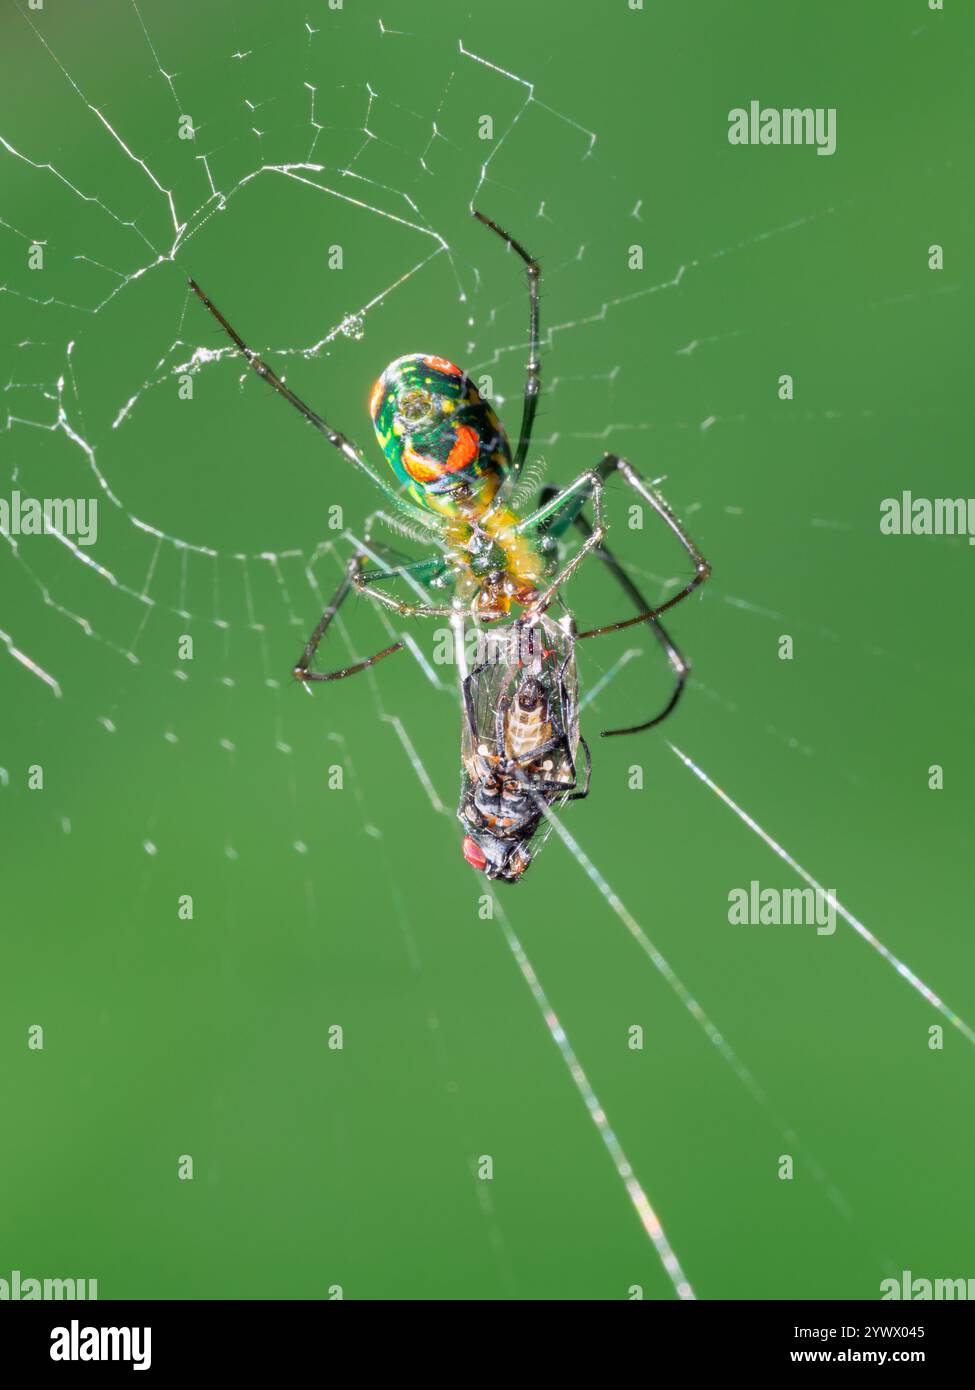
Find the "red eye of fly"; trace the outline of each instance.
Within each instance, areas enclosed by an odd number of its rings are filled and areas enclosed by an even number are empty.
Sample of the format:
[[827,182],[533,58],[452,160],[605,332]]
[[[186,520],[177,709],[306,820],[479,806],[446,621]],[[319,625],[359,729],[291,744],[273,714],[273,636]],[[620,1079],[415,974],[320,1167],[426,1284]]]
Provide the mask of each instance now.
[[462,850],[465,860],[475,868],[482,871],[486,868],[487,862],[486,855],[471,837],[467,836],[463,841]]

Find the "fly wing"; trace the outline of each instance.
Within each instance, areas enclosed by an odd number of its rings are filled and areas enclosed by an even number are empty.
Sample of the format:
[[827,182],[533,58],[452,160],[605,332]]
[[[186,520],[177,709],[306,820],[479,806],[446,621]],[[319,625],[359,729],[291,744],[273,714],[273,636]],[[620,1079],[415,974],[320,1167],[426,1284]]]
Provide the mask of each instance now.
[[[548,838],[553,827],[546,808],[558,808],[576,781],[575,764],[580,741],[578,713],[578,682],[574,650],[574,632],[567,617],[563,626],[546,615],[530,629],[520,622],[484,630],[465,685],[462,730],[462,785],[458,816],[468,831],[464,846],[472,845],[480,861],[517,853],[527,865]],[[495,766],[512,730],[504,726],[510,710],[524,738],[531,739],[531,710],[538,709],[538,686],[544,695],[544,708],[540,710],[538,737],[547,743],[556,725],[566,743],[532,762],[528,748],[520,756],[528,761],[496,778]],[[528,682],[532,690],[531,699],[516,708],[516,699]],[[564,792],[551,784],[564,784]],[[527,713],[528,735],[524,733]]]
[[515,647],[515,630],[513,626],[499,629],[479,630],[479,640],[466,689],[462,729],[462,756],[469,778],[477,781],[483,773],[484,761],[497,755],[497,712],[511,692],[518,666],[511,658]]
[[[559,726],[566,737],[572,766],[576,761],[580,738],[578,674],[575,658],[574,633],[546,617],[543,622],[544,650],[546,654],[543,664],[551,709]],[[557,780],[572,781],[572,767],[566,758],[560,768]]]
[[476,659],[471,664],[471,679],[468,684],[468,700],[471,716],[465,710],[464,725],[465,757],[476,732],[477,742],[488,744],[492,755],[496,750],[498,736],[496,719],[499,708],[513,699],[525,674],[534,675],[545,689],[549,706],[567,737],[574,759],[579,740],[578,707],[578,679],[574,649],[574,635],[546,616],[531,630],[517,623],[480,631]]

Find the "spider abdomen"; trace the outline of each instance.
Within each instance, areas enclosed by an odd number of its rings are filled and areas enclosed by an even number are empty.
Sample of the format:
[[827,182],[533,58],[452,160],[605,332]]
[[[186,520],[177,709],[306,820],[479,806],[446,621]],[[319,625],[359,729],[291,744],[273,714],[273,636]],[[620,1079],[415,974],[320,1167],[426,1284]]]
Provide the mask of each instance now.
[[508,440],[493,407],[461,368],[441,357],[413,353],[395,360],[386,368],[374,386],[370,400],[370,410],[379,443],[396,476],[416,502],[450,519],[472,521],[487,509],[511,464]]

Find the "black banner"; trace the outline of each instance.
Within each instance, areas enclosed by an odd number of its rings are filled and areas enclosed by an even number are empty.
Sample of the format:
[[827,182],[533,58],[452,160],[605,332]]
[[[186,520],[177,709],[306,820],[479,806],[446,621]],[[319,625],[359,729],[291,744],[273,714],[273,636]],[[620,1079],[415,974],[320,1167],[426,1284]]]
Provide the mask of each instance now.
[[[31,1376],[50,1368],[60,1382],[91,1370],[154,1376],[168,1382],[196,1370],[253,1376],[290,1367],[327,1372],[357,1355],[372,1372],[387,1346],[395,1374],[444,1373],[468,1375],[459,1347],[476,1345],[475,1367],[481,1374],[496,1355],[499,1375],[510,1369],[511,1344],[496,1333],[507,1325],[518,1335],[518,1359],[523,1371],[534,1359],[549,1372],[562,1361],[575,1363],[580,1351],[576,1338],[565,1338],[563,1314],[557,1311],[555,1329],[547,1328],[546,1304],[506,1305],[487,1315],[481,1305],[455,1304],[447,1324],[442,1315],[416,1304],[316,1302],[145,1302],[105,1301],[97,1304],[28,1302],[6,1307],[0,1317],[8,1384],[13,1372]],[[886,1302],[703,1302],[679,1304],[645,1302],[612,1312],[610,1304],[588,1304],[584,1351],[598,1359],[607,1354],[638,1356],[650,1375],[661,1356],[670,1367],[678,1357],[688,1373],[761,1369],[785,1374],[797,1367],[868,1365],[892,1368],[934,1368],[947,1373],[963,1358],[972,1332],[967,1302]],[[395,1329],[409,1306],[408,1337],[399,1337]],[[615,1340],[600,1352],[601,1339],[608,1334]],[[528,1308],[533,1324],[518,1327]],[[640,1339],[623,1349],[619,1342]]]

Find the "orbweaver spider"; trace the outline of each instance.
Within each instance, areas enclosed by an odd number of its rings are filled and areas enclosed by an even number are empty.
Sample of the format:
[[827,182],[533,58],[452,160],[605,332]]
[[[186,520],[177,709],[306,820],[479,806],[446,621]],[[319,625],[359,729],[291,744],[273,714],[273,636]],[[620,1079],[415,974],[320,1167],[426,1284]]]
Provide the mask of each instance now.
[[[352,588],[405,617],[454,617],[460,612],[481,623],[503,620],[517,603],[526,629],[540,625],[565,584],[591,551],[601,556],[638,608],[636,616],[573,635],[574,642],[646,622],[664,648],[677,681],[667,708],[650,720],[625,728],[602,731],[605,737],[650,729],[674,709],[690,669],[659,622],[659,616],[690,595],[710,575],[710,567],[658,491],[649,485],[629,461],[611,453],[564,488],[545,487],[531,513],[520,517],[512,499],[530,448],[540,386],[539,335],[539,262],[487,215],[472,210],[477,220],[499,237],[526,266],[529,296],[529,348],[520,431],[514,454],[494,409],[460,367],[441,357],[419,353],[400,357],[386,368],[373,387],[369,407],[377,438],[398,485],[377,474],[354,444],[305,404],[246,343],[192,278],[188,284],[257,373],[327,439],[348,463],[366,473],[405,523],[436,541],[439,549],[431,556],[411,561],[369,541],[371,521],[366,530],[366,545],[351,559],[340,587],[311,635],[292,674],[300,682],[329,682],[357,674],[404,647],[402,640],[353,665],[324,673],[310,669],[318,648],[341,603]],[[615,473],[666,523],[693,561],[694,575],[678,592],[656,607],[649,605],[604,544],[602,484]],[[404,602],[377,584],[406,578],[429,602]],[[584,534],[580,547],[563,560],[561,542],[573,524]],[[581,512],[591,502],[595,524],[588,524]],[[379,561],[379,568],[366,568],[370,556]],[[442,601],[445,591],[453,591],[449,603]]]

